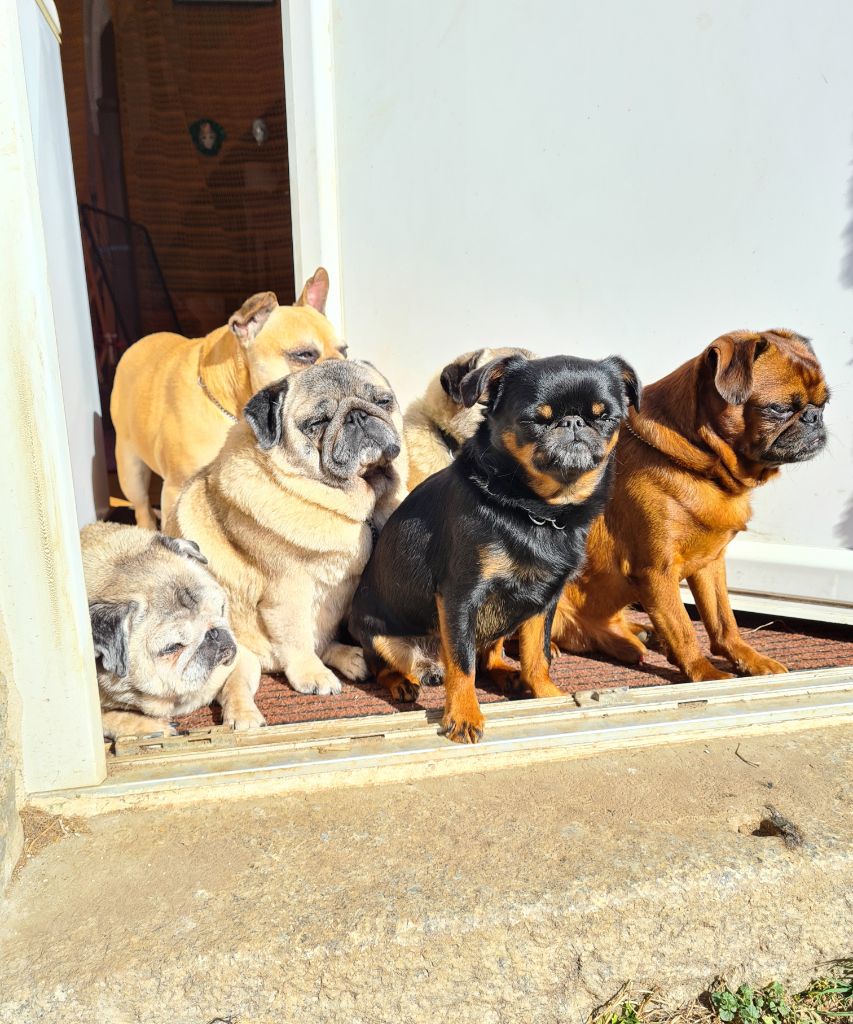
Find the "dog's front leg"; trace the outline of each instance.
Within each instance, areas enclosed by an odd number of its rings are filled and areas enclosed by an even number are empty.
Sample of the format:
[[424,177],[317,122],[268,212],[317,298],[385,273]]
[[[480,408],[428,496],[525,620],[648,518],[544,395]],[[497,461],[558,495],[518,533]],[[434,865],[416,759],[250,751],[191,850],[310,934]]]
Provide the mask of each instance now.
[[521,669],[521,680],[533,693],[534,697],[544,697],[563,696],[562,692],[552,681],[550,677],[551,647],[551,627],[557,603],[556,599],[543,613],[526,620],[521,625],[519,631],[519,650]]
[[297,576],[288,581],[287,592],[272,595],[259,605],[260,616],[272,646],[275,667],[284,671],[291,687],[299,693],[326,695],[341,693],[341,681],[322,661],[316,652],[314,581],[306,576]]
[[764,675],[786,673],[787,669],[779,662],[756,651],[742,639],[729,601],[724,556],[717,559],[704,567],[687,580],[695,599],[697,608],[709,635],[712,652],[730,660],[740,672],[750,675]]
[[102,718],[103,735],[109,739],[117,739],[123,737],[162,735],[174,735],[176,731],[169,721],[150,717],[141,713],[129,711],[102,711]]
[[692,681],[708,681],[732,678],[732,673],[720,671],[701,652],[693,626],[679,595],[679,580],[676,572],[651,569],[640,575],[638,587],[641,602],[651,619],[658,638],[667,653],[668,660],[675,665]]
[[472,605],[470,595],[464,595],[457,600],[436,595],[436,599],[444,669],[445,703],[441,732],[454,742],[465,743],[476,743],[483,735],[484,719],[477,700],[475,688],[476,661],[474,635],[476,610]]
[[237,656],[226,680],[216,698],[222,710],[223,724],[239,731],[263,726],[267,723],[254,701],[260,682],[261,668],[260,662],[255,654],[242,646],[238,646]]

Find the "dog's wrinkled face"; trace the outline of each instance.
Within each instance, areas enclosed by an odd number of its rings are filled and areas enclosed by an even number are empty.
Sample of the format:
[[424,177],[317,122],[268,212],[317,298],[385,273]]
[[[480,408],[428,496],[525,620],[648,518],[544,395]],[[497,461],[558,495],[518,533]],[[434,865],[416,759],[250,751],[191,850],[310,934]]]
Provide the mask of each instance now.
[[496,361],[466,377],[461,386],[466,403],[483,402],[487,405],[487,425],[491,446],[509,455],[522,469],[529,487],[539,496],[552,503],[582,502],[593,492],[617,439],[619,426],[630,404],[639,409],[640,385],[632,368],[617,356],[598,361],[562,356],[527,361],[517,357]]
[[329,287],[328,275],[323,268],[319,268],[307,282],[294,306],[279,306],[275,293],[265,292],[251,296],[229,320],[229,327],[239,342],[247,362],[253,393],[288,375],[327,359],[345,359],[347,352],[346,345],[339,341],[324,313]]
[[395,396],[385,378],[369,364],[356,361],[329,361],[290,377],[258,393],[245,407],[244,416],[264,451],[280,449],[289,465],[298,467],[308,475],[340,487],[356,476],[368,478],[387,469],[401,451],[402,420]]
[[822,415],[830,395],[820,365],[808,340],[790,331],[776,329],[760,333],[736,332],[718,338],[707,350],[706,359],[710,381],[705,391],[711,395],[712,414],[717,431],[741,456],[770,467],[809,460],[825,447],[827,436]]
[[121,594],[114,600],[102,600],[90,605],[90,617],[99,672],[111,676],[111,694],[119,698],[124,690],[178,701],[203,687],[216,667],[233,663],[238,650],[228,624],[225,592],[200,563],[206,560],[192,542],[155,535],[144,559],[136,558],[121,567]]

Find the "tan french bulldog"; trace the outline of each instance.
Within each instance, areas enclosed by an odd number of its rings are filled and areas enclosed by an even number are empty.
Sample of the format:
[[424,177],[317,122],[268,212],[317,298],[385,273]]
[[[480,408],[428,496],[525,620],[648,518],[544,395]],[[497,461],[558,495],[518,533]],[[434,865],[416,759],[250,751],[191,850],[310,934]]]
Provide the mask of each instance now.
[[252,395],[277,380],[324,360],[346,358],[346,349],[323,314],[330,284],[326,270],[318,268],[293,306],[280,306],[273,292],[253,294],[227,322],[203,338],[188,339],[168,331],[144,337],[125,352],[117,367],[110,408],[116,432],[116,458],[119,481],[140,526],[156,530],[157,524],[148,496],[152,470],[164,478],[160,511],[164,520],[184,483],[215,458]]

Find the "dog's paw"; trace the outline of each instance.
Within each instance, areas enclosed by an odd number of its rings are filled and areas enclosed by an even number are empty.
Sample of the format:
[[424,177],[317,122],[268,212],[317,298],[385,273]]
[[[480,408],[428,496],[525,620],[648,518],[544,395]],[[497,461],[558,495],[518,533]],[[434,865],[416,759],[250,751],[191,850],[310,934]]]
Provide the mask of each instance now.
[[292,670],[287,673],[287,679],[290,686],[297,692],[304,694],[329,695],[338,695],[342,689],[342,684],[340,680],[330,669],[318,662],[317,667],[307,667],[303,670]]
[[245,731],[249,729],[262,727],[266,725],[266,720],[257,707],[252,703],[251,705],[239,704],[227,704],[222,707],[222,724],[236,731]]
[[421,685],[431,687],[437,687],[443,685],[444,681],[444,676],[443,667],[436,665],[424,670],[420,677],[420,681]]
[[442,719],[440,732],[453,742],[471,744],[479,742],[483,735],[484,721],[481,715],[479,720],[458,719],[453,717],[446,716]]
[[685,667],[684,672],[688,679],[695,682],[720,681],[734,678],[734,674],[718,669],[706,658],[701,658],[692,664]]
[[749,658],[738,658],[735,664],[739,671],[751,676],[759,676],[781,674],[787,673],[788,669],[781,663],[772,658],[761,655],[753,651]]
[[329,664],[340,671],[346,678],[356,681],[363,681],[369,677],[369,671],[362,651],[359,647],[344,645],[338,645],[330,654],[327,659]]
[[483,714],[473,693],[469,697],[465,696],[460,699],[451,701],[445,708],[441,724],[440,732],[455,743],[477,743],[482,738],[485,722]]
[[126,735],[141,735],[147,738],[151,738],[159,736],[172,736],[177,735],[177,729],[171,721],[152,719],[150,723],[142,727],[142,733],[138,729]]

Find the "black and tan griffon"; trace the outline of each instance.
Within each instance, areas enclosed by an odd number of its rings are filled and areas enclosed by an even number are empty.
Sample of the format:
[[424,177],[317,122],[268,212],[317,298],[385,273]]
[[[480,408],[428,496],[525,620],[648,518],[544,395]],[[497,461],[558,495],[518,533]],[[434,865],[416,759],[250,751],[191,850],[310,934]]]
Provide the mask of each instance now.
[[[368,665],[397,700],[415,700],[422,683],[444,682],[446,694],[442,731],[456,742],[475,742],[481,738],[484,720],[474,691],[477,667],[504,687],[524,689],[539,697],[560,695],[550,676],[550,631],[555,608],[565,584],[580,571],[590,524],[605,506],[612,475],[611,454],[629,405],[639,406],[639,385],[633,370],[617,356],[599,362],[563,356],[530,361],[514,356],[493,361],[465,375],[459,386],[464,405],[485,404],[485,419],[451,465],[417,487],[388,520],[357,590],[350,619],[350,632],[362,644]],[[519,630],[520,669],[503,654],[504,638]]]

